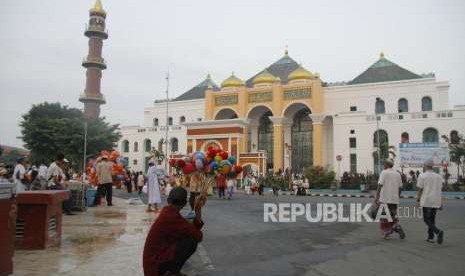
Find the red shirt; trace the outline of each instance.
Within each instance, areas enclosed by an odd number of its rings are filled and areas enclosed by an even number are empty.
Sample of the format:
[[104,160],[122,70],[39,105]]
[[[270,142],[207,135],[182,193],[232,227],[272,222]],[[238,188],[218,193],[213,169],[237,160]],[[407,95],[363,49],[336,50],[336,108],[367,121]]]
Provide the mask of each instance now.
[[166,205],[161,211],[158,217],[151,227],[145,243],[143,255],[143,260],[144,276],[158,276],[158,264],[174,259],[176,242],[181,240],[187,237],[192,236],[200,242],[203,236],[199,228],[203,227],[194,220],[194,224],[189,222],[181,216],[178,209],[171,205]]
[[227,184],[225,176],[221,174],[220,173],[217,177],[216,181],[217,183],[217,187],[220,188],[226,188],[227,186]]

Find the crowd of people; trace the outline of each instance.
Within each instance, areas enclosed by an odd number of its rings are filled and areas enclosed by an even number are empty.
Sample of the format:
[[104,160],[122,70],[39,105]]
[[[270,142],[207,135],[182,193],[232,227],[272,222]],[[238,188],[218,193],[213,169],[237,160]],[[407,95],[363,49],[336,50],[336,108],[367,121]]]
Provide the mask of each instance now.
[[[43,163],[38,166],[31,164],[30,161],[23,157],[17,158],[15,166],[13,170],[8,170],[6,164],[0,164],[0,184],[14,184],[15,193],[18,193],[31,190],[65,190],[66,188],[64,182],[71,179],[73,177],[80,177],[77,175],[71,176],[70,163],[63,154],[58,154],[56,158],[48,167]],[[72,215],[71,208],[71,200],[66,200],[63,204],[63,210],[65,214]]]

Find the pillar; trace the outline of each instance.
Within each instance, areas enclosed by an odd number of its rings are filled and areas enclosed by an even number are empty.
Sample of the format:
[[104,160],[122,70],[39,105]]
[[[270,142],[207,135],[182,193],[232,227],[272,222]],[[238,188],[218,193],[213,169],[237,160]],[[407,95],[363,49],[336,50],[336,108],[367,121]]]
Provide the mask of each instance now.
[[313,146],[312,144],[313,150],[313,165],[316,166],[323,166],[323,126],[322,124],[325,116],[320,114],[311,114],[308,116],[310,116],[313,122]]
[[283,117],[282,117],[272,116],[274,117],[270,117],[270,119],[273,123],[273,136],[274,134],[273,141],[273,171],[276,172],[281,169],[281,170],[285,169],[283,167],[283,145],[284,141],[283,132]]
[[243,134],[241,140],[240,138],[239,151],[241,153],[247,152],[247,148],[248,134],[248,128],[243,128]]

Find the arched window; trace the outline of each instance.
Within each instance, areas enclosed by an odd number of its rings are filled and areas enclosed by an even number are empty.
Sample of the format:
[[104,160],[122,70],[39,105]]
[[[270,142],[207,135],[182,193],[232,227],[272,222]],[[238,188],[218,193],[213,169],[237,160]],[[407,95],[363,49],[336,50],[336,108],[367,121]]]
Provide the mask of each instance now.
[[151,140],[150,139],[146,139],[144,142],[145,146],[145,152],[151,152],[152,148],[151,144]]
[[170,142],[171,146],[171,151],[172,153],[177,152],[178,152],[178,139],[174,137],[173,138],[172,137]]
[[184,123],[186,120],[185,116],[181,116],[179,120],[180,123]]
[[460,138],[457,131],[455,130],[454,130],[450,132],[450,143],[453,144],[459,144],[460,142]]
[[427,96],[422,98],[422,111],[432,111],[432,101],[431,97]]
[[407,132],[403,132],[401,135],[401,143],[409,143],[409,134]]
[[439,135],[437,130],[433,128],[428,128],[423,131],[423,143],[437,143],[439,140]]
[[122,143],[122,151],[127,153],[128,151],[129,153],[129,142],[128,140],[124,140]]
[[268,110],[260,116],[259,120],[258,133],[258,150],[264,150],[267,155],[267,168],[273,168],[273,124],[269,117],[273,116],[272,112]]
[[168,117],[168,125],[171,126],[173,125],[173,118],[172,117]]
[[407,99],[403,98],[401,99],[399,99],[398,104],[398,112],[400,113],[404,112],[408,112],[408,103]]
[[153,121],[153,126],[156,127],[159,125],[159,119],[158,118],[154,118]]
[[134,142],[134,147],[133,145],[134,152],[138,152],[138,142]]
[[164,142],[163,138],[159,140],[158,143],[158,151],[163,152],[163,142]]
[[379,98],[376,99],[375,108],[375,113],[378,114],[384,114],[385,112],[385,104],[383,100]]

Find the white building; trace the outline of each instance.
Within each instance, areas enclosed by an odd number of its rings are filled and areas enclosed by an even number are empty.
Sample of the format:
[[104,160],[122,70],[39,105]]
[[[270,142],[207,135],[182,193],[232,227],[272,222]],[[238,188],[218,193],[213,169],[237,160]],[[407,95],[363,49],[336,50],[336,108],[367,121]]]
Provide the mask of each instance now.
[[[395,147],[396,157],[396,164],[399,164],[399,142],[441,142],[441,135],[452,136],[465,133],[465,106],[450,107],[448,101],[449,82],[442,80],[437,80],[433,74],[418,75],[407,70],[388,60],[381,54],[380,58],[364,72],[351,81],[343,83],[322,83],[324,99],[324,112],[318,116],[323,118],[322,164],[335,170],[358,172],[363,173],[377,171],[378,166],[373,155],[377,142],[376,129],[380,130],[380,144],[386,143]],[[143,170],[147,163],[146,159],[152,147],[165,150],[163,143],[168,126],[169,153],[187,153],[187,135],[184,123],[202,121],[206,116],[206,105],[205,92],[209,87],[216,93],[224,93],[208,76],[205,80],[177,98],[169,102],[169,117],[167,122],[166,113],[166,102],[161,101],[144,110],[144,125],[123,127],[122,132],[123,136],[117,147],[128,160],[132,170]],[[293,71],[300,66],[286,54],[284,57],[267,68],[266,74],[272,72],[278,81],[287,79],[290,71]],[[284,154],[283,167],[291,167],[291,159]],[[219,119],[232,119],[242,117],[229,113]],[[256,150],[254,141],[248,142],[248,152]],[[291,141],[290,132],[285,132],[283,141]],[[257,139],[251,131],[247,139]],[[343,157],[339,164],[336,156]],[[250,83],[256,75],[243,84]],[[451,173],[455,171],[452,164]],[[245,123],[249,120],[244,118]]]

